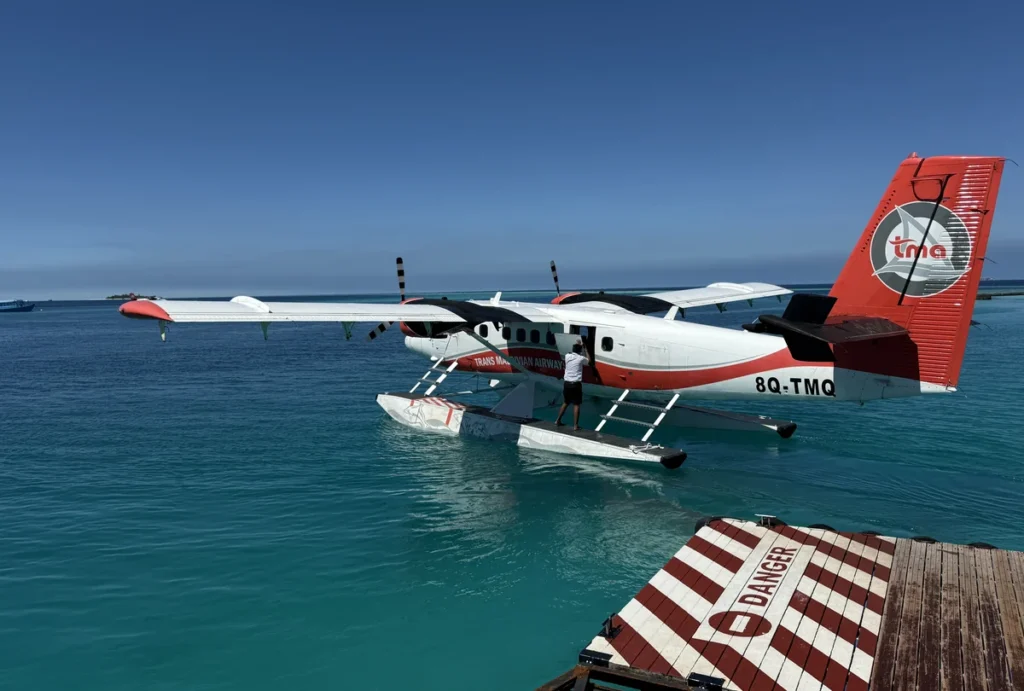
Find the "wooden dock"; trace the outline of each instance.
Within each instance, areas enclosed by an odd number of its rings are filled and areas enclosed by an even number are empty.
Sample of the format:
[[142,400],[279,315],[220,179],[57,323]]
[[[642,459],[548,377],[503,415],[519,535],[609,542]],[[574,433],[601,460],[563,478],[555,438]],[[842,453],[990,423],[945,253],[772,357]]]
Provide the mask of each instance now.
[[577,667],[539,689],[549,691],[619,688],[636,689],[719,689],[739,691],[868,691],[1024,691],[1024,553],[1004,551],[980,543],[968,546],[939,543],[929,538],[890,538],[871,533],[837,532],[826,526],[792,527],[768,516],[757,522],[718,518],[699,524],[697,532],[620,612],[608,618],[593,641],[581,652]]

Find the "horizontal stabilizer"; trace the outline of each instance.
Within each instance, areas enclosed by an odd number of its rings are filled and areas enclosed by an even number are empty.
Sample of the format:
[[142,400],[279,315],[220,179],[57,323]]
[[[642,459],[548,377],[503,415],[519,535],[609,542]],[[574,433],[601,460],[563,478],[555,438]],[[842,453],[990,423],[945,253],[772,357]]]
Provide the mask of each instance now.
[[745,327],[752,331],[782,335],[792,355],[797,361],[830,362],[835,360],[831,346],[896,337],[908,337],[908,332],[906,328],[883,317],[859,316],[836,317],[829,320],[829,314],[836,301],[834,297],[811,294],[795,294],[781,317],[772,315],[761,315],[758,323]]
[[826,324],[816,324],[804,322],[796,322],[769,315],[760,316],[762,322],[768,326],[767,333],[777,333],[783,335],[790,333],[832,344],[841,344],[907,335],[907,329],[887,319],[879,317],[853,317]]
[[907,337],[908,333],[906,329],[886,319],[878,317],[854,317],[828,324],[815,324],[803,322],[793,322],[780,317],[762,315],[760,319],[767,333],[782,335],[793,358],[798,361],[811,362],[831,362],[835,360],[832,346],[897,337]]

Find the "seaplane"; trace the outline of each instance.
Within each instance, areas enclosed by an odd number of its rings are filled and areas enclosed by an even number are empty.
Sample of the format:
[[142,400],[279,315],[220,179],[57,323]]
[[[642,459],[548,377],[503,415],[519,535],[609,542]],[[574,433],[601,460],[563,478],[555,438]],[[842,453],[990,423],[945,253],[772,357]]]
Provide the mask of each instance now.
[[[561,292],[555,264],[551,263],[556,295],[549,303],[506,300],[500,291],[488,300],[406,298],[404,265],[398,259],[399,301],[390,303],[264,301],[243,295],[229,301],[141,299],[124,303],[119,309],[125,317],[158,321],[163,339],[168,325],[195,322],[258,322],[266,339],[268,325],[279,322],[341,322],[349,338],[353,324],[380,322],[366,336],[372,342],[397,322],[409,349],[433,363],[409,391],[379,393],[376,402],[397,422],[423,431],[514,443],[526,448],[600,458],[658,463],[673,470],[687,458],[684,450],[654,443],[651,436],[662,425],[770,432],[789,439],[797,426],[791,421],[695,406],[690,401],[738,400],[871,401],[956,391],[1005,159],[997,157],[965,156],[921,157],[914,153],[902,161],[828,294],[802,293],[767,283],[717,283],[697,288],[646,293]],[[580,341],[592,358],[584,372],[583,389],[588,401],[607,406],[595,429],[576,431],[536,417],[537,410],[555,404],[561,391],[564,356]],[[734,329],[687,321],[688,308],[785,297],[789,300],[782,314],[765,314]],[[481,376],[502,396],[495,405],[468,404],[440,390],[454,371]],[[604,428],[609,421],[644,430],[633,437],[610,435]]]

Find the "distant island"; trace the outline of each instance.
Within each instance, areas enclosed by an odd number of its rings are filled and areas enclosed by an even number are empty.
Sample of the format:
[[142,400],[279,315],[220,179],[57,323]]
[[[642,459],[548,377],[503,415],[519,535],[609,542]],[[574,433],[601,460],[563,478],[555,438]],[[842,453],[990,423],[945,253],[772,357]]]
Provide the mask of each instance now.
[[143,295],[138,295],[134,293],[129,293],[127,294],[120,294],[108,296],[106,299],[111,300],[125,300],[148,299],[148,300],[163,299],[158,296],[153,295],[149,296]]

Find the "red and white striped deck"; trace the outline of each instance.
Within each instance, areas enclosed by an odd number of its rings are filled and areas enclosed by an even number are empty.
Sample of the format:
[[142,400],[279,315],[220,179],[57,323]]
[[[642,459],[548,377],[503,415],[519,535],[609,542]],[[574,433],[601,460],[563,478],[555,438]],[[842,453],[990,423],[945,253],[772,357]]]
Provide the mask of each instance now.
[[691,673],[721,679],[723,689],[735,691],[895,691],[1011,691],[1024,690],[1024,552],[1011,552],[980,544],[968,546],[940,543],[928,538],[892,538],[873,535],[717,518],[702,527],[581,652],[579,666],[541,688],[545,691],[607,688],[604,682],[631,689],[685,689]]
[[613,635],[596,637],[587,650],[609,655],[611,663],[684,678],[695,672],[725,679],[724,687],[746,691],[829,689],[835,691],[868,689],[897,540],[891,538],[778,525],[770,528],[746,521],[723,519],[710,522],[696,533],[611,622]]

